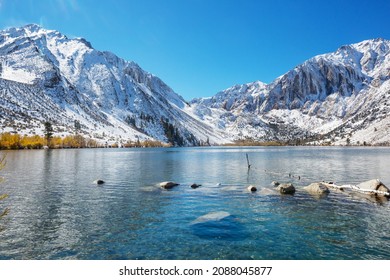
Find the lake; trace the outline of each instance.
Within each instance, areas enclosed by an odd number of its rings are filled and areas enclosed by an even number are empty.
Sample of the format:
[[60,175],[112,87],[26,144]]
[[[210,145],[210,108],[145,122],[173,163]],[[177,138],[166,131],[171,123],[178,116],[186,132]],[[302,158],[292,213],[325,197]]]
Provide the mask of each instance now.
[[[368,197],[332,192],[326,197],[315,197],[305,192],[301,187],[313,182],[324,180],[345,184],[354,184],[377,178],[390,187],[390,149],[376,147],[208,147],[202,148],[98,149],[8,151],[7,166],[0,173],[6,180],[0,184],[0,194],[6,193],[10,196],[1,202],[0,210],[7,206],[11,212],[0,221],[0,259],[163,259],[202,260],[219,259],[296,259],[300,260],[319,259],[390,259],[390,202]],[[297,188],[295,195],[283,195],[261,191],[262,187],[271,190],[271,181],[292,182]],[[163,181],[175,181],[181,185],[169,190],[161,189],[157,184]],[[245,187],[254,184],[260,191],[251,194]],[[98,185],[91,183],[98,178],[104,180],[106,184]],[[203,185],[195,190],[189,187],[193,182]],[[252,166],[248,172],[246,153]]]

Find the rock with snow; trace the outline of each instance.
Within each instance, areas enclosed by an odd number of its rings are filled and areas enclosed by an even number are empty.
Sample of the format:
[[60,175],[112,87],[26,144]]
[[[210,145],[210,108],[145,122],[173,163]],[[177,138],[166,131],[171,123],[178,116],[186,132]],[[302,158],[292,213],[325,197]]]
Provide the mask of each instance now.
[[164,182],[159,183],[159,186],[164,189],[170,189],[176,186],[181,185],[175,182],[167,181],[166,181]]
[[377,196],[390,196],[389,194],[390,192],[389,188],[383,184],[380,180],[376,179],[374,179],[358,184],[357,187],[363,190],[370,190],[379,191],[379,193],[377,193]]
[[93,181],[93,184],[100,185],[104,184],[106,182],[100,179],[96,179],[98,180]]

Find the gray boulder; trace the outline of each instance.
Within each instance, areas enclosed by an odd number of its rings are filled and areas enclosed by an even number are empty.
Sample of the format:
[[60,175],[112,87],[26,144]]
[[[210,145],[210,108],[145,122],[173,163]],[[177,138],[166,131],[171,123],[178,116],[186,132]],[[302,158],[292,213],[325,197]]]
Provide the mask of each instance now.
[[168,181],[164,182],[162,182],[158,185],[162,188],[166,189],[170,189],[174,187],[179,185],[179,184],[174,182]]
[[193,183],[191,186],[191,188],[195,189],[203,185],[199,184]]
[[319,182],[320,183],[313,183],[303,188],[311,194],[316,195],[320,195],[327,194],[330,192],[328,187],[324,184]]
[[100,185],[105,183],[106,182],[100,179],[96,179],[98,180],[93,181],[93,184]]
[[[374,179],[358,184],[357,187],[361,189],[372,190],[383,192],[390,193],[390,192],[389,188],[384,185],[380,180],[376,179]],[[376,194],[379,196],[387,196],[389,195],[378,193]]]
[[279,184],[276,189],[282,194],[294,194],[295,192],[295,188],[292,183],[289,183],[285,184]]

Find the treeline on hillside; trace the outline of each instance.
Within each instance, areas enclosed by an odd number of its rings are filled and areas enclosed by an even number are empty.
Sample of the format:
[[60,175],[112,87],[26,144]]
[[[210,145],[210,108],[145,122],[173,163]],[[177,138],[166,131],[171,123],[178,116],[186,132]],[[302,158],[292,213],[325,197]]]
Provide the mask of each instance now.
[[284,146],[289,144],[281,142],[275,141],[258,141],[250,139],[240,139],[242,140],[237,140],[232,143],[225,144],[222,146]]
[[124,144],[102,144],[92,139],[84,137],[80,135],[70,135],[62,138],[57,136],[43,137],[38,135],[29,136],[12,133],[6,132],[8,133],[0,133],[0,150],[36,149],[41,149],[45,147],[58,149],[65,148],[99,148],[103,147],[116,148],[120,147],[129,148],[133,148],[140,147],[144,148],[159,147],[170,147],[171,145],[156,140],[132,141],[128,141]]
[[[129,141],[121,146],[125,147],[123,148],[137,148],[141,147],[144,148],[163,147],[170,147],[173,145],[169,143],[164,143],[160,141],[154,140],[145,140],[143,141]],[[116,146],[111,146],[114,147]]]
[[49,139],[42,137],[38,135],[29,136],[25,135],[14,134],[8,133],[0,133],[0,149],[5,150],[30,149],[40,149],[46,146],[50,148],[92,148],[101,147],[101,145],[96,141],[92,139],[86,138],[80,135],[70,135],[63,138],[56,136],[54,136]]

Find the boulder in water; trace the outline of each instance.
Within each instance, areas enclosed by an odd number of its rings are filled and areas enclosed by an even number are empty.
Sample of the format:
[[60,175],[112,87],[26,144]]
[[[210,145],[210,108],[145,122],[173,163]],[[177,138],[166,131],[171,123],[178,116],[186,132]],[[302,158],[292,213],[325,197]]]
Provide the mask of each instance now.
[[164,182],[162,182],[158,185],[161,187],[165,189],[170,189],[174,187],[179,185],[179,184],[174,182],[168,181]]
[[285,184],[279,184],[276,189],[282,194],[294,194],[295,192],[295,188],[292,183],[289,183]]
[[385,193],[389,194],[390,192],[389,188],[384,185],[380,180],[376,179],[371,179],[373,180],[366,181],[361,183],[356,186],[361,189],[380,191],[378,192],[384,192],[382,193],[376,193],[377,196],[390,196],[385,194]]
[[193,183],[191,186],[191,188],[195,189],[203,185],[199,184]]
[[278,186],[281,184],[277,181],[273,181],[271,184],[274,186]]
[[106,182],[100,179],[96,179],[98,180],[93,181],[93,184],[100,185],[104,184]]
[[327,194],[330,192],[328,187],[324,184],[319,182],[320,183],[313,183],[303,188],[311,194],[316,195],[320,195]]
[[257,190],[257,188],[255,186],[251,185],[247,187],[247,190],[251,192],[256,192]]

